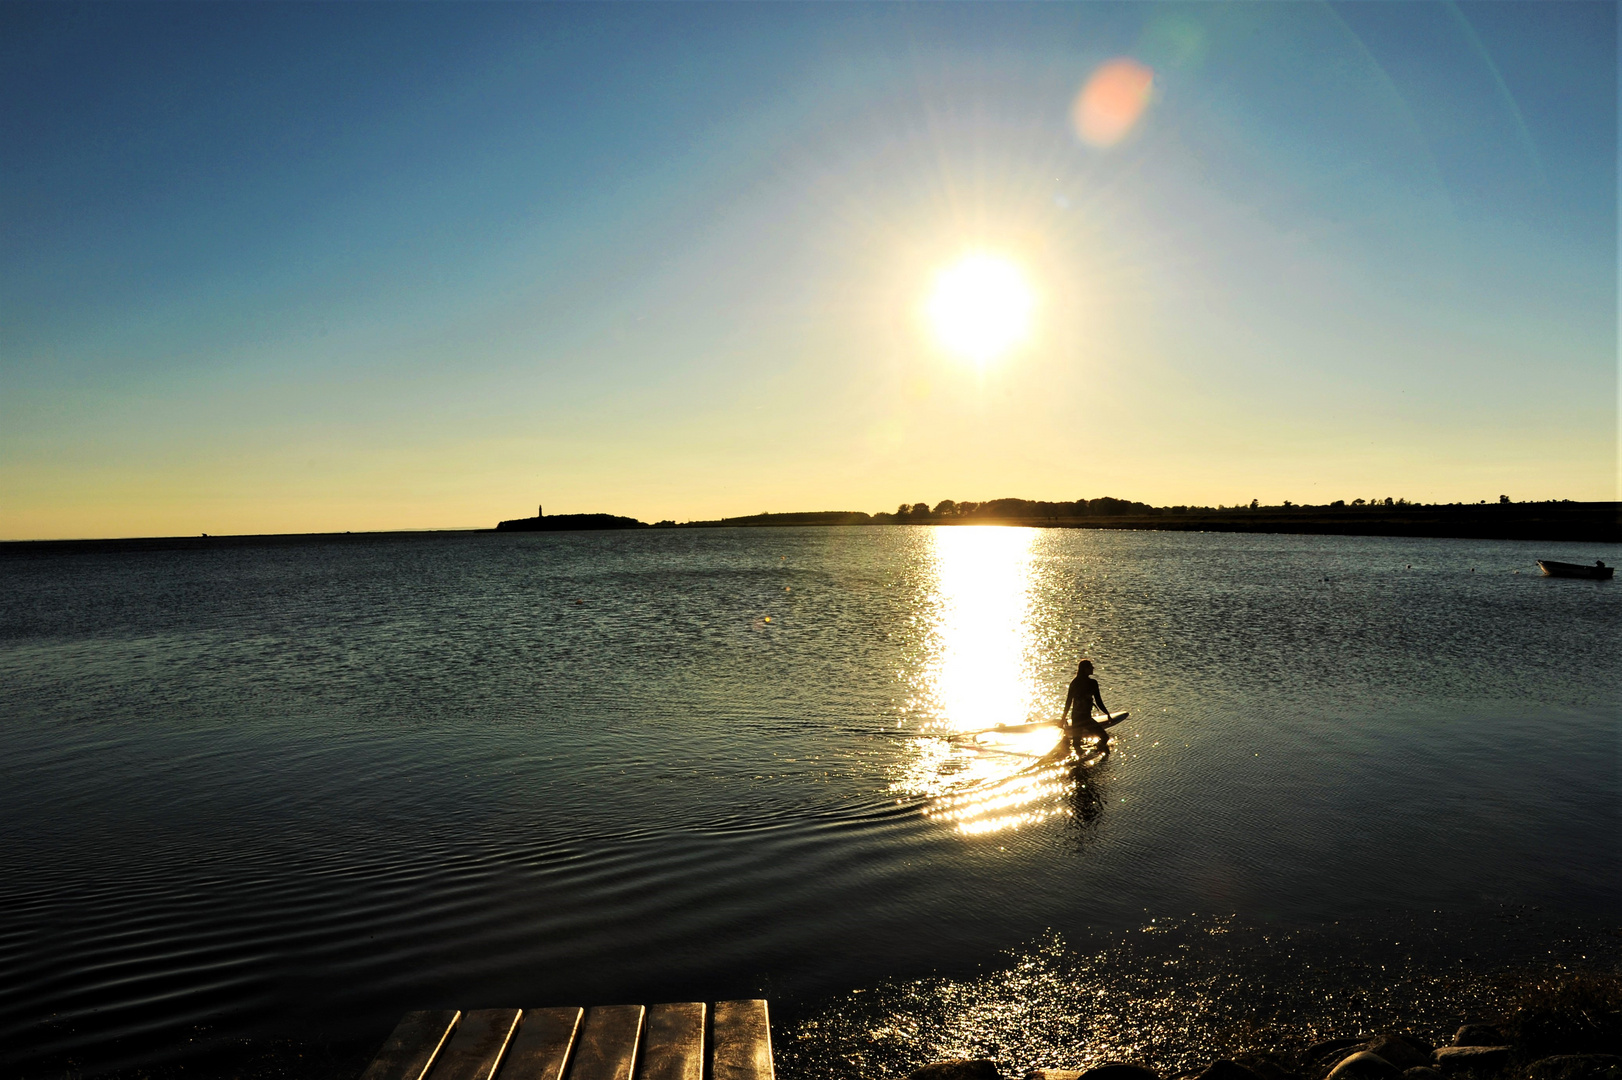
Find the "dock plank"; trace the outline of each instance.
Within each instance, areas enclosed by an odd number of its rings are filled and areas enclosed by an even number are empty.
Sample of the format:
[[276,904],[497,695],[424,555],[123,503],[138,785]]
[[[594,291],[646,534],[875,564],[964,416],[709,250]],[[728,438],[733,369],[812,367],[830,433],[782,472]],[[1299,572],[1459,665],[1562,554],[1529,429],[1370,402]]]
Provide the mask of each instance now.
[[401,1020],[362,1075],[361,1080],[423,1080],[438,1056],[447,1039],[457,1026],[462,1014],[457,1010],[427,1010],[408,1012]]
[[492,1080],[521,1015],[518,1009],[486,1009],[466,1011],[457,1030],[440,1054],[429,1075],[429,1080]]
[[714,1006],[713,1042],[711,1080],[774,1080],[774,1071],[767,1004],[763,998],[716,1002]]
[[631,1080],[645,1011],[642,1005],[595,1006],[587,1010],[569,1068],[569,1080]]
[[500,1080],[562,1080],[584,1013],[580,1007],[525,1010],[518,1032],[510,1044],[499,1075]]
[[706,1006],[701,1002],[659,1004],[648,1007],[644,1027],[640,1060],[636,1070],[637,1080],[703,1080],[704,1060],[704,1034]]

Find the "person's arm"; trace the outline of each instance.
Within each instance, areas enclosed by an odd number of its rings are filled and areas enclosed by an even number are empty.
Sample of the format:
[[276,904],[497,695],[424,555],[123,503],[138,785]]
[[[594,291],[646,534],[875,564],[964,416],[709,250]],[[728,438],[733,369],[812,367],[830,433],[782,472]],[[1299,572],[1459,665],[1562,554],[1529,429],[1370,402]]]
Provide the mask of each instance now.
[[1109,720],[1109,711],[1102,700],[1100,687],[1095,679],[1091,687],[1093,700],[1101,711],[1105,714],[1105,720]]

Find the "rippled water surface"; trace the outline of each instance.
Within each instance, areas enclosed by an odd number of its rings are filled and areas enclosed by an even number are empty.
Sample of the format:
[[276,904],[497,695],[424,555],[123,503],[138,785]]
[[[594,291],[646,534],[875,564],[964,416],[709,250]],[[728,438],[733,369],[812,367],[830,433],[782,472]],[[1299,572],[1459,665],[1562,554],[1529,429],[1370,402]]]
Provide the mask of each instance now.
[[[1622,595],[1617,584],[1540,579],[1532,559],[1612,557],[1563,544],[982,528],[870,527],[516,535],[454,534],[0,548],[0,1055],[23,1076],[179,1062],[212,1040],[329,1039],[344,1046],[375,1044],[403,1009],[765,996],[814,1003],[886,979],[969,973],[1033,942],[1105,940],[1158,919],[1236,918],[1248,926],[1312,926],[1440,911],[1465,924],[1529,904],[1564,920],[1609,922],[1621,900],[1617,794]],[[974,734],[1056,716],[1078,656],[1094,657],[1108,706],[1131,711],[1114,754],[1064,766],[1040,764],[1056,733]]]

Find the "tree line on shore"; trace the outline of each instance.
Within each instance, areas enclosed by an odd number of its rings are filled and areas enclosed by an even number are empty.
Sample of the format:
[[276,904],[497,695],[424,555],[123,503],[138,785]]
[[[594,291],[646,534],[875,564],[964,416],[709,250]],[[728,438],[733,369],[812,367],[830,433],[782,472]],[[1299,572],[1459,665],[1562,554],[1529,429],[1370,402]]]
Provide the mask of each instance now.
[[986,521],[1033,520],[1057,521],[1125,517],[1145,517],[1249,511],[1293,512],[1377,510],[1439,510],[1502,505],[1534,506],[1575,505],[1571,500],[1547,500],[1537,503],[1513,503],[1507,495],[1500,495],[1495,505],[1482,500],[1477,503],[1423,504],[1399,497],[1339,499],[1324,504],[1296,503],[1288,499],[1277,505],[1264,505],[1254,498],[1248,504],[1188,505],[1156,506],[1139,501],[1108,497],[1060,501],[1003,498],[980,502],[944,499],[931,506],[928,502],[901,503],[894,512],[820,512],[804,514],[760,514],[721,520],[728,523],[776,521],[786,518],[820,519],[838,517],[842,523],[931,523],[982,520]]
[[[982,502],[950,500],[900,504],[894,512],[830,511],[770,513],[683,522],[665,520],[654,523],[655,528],[797,526],[1009,524],[1040,527],[1455,537],[1622,542],[1622,504],[1557,500],[1514,503],[1506,495],[1493,502],[1424,504],[1397,497],[1359,498],[1314,505],[1290,502],[1265,506],[1254,498],[1247,504],[1153,506],[1144,502],[1108,497],[1059,501],[1002,498]],[[603,514],[538,515],[499,523],[496,531],[555,531],[647,528],[647,524],[632,518]]]

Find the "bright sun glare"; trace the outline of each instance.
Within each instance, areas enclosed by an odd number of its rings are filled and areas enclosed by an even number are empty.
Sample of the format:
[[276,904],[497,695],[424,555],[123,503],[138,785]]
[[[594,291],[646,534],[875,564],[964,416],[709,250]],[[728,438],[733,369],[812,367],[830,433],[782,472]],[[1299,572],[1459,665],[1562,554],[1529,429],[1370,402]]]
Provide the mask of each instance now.
[[1036,299],[1020,268],[1005,257],[985,252],[967,253],[937,273],[926,307],[926,316],[937,341],[947,350],[982,365],[1001,356],[1028,338]]

